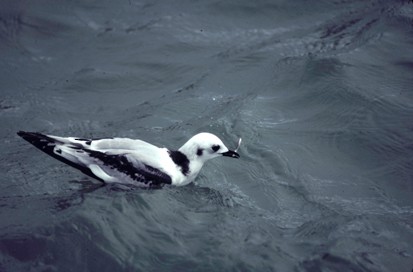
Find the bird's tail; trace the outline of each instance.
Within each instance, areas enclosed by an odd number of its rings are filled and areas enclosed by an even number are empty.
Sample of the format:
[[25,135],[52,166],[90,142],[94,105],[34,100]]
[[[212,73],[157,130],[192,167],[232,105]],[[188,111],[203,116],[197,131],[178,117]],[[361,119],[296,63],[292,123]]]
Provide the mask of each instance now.
[[99,180],[101,180],[100,178],[95,176],[88,167],[79,161],[73,154],[75,152],[73,148],[77,149],[81,149],[81,146],[74,146],[74,144],[67,144],[62,137],[58,137],[45,135],[37,132],[28,132],[20,131],[16,133],[25,140],[52,157],[73,167],[76,168],[86,174]]
[[53,153],[54,148],[59,142],[52,138],[46,135],[36,132],[28,132],[20,131],[16,133],[18,135],[28,142],[32,144],[39,149],[48,154],[51,155],[50,153]]

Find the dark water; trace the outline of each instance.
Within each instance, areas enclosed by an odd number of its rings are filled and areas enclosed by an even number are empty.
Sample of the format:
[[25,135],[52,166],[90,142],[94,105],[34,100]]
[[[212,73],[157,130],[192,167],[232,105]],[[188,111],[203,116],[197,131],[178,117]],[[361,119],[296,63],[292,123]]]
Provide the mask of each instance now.
[[[411,271],[413,267],[413,5],[410,1],[359,1],[355,0],[297,1],[43,1],[1,0],[0,5],[0,98],[1,142],[0,169],[0,271]],[[48,157],[17,137],[17,130],[39,131],[51,134],[84,137],[120,136],[145,139],[158,145],[177,148],[196,132],[206,131],[217,133],[229,147],[235,147],[238,136],[243,138],[240,160],[216,159],[207,164],[194,184],[186,187],[148,190],[119,186],[101,186],[74,170]]]

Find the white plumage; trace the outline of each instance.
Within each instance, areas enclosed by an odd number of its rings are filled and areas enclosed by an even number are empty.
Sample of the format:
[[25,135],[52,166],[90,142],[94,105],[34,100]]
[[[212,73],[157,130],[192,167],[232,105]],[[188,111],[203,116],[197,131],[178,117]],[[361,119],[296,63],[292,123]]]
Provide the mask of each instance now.
[[194,136],[189,140],[177,151],[157,147],[144,141],[125,138],[91,139],[45,135],[40,133],[19,131],[18,135],[49,155],[78,169],[84,173],[103,182],[108,183],[116,182],[148,186],[161,186],[166,183],[178,186],[186,185],[195,179],[205,162],[215,157],[224,156],[239,158],[239,153],[229,150],[218,137],[210,133],[200,133]]

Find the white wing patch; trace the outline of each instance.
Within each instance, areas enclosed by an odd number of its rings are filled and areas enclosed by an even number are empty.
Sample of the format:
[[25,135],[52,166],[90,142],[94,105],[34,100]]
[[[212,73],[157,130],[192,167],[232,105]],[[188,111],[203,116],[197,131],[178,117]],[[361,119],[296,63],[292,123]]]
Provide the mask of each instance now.
[[91,164],[90,166],[89,164],[89,168],[93,174],[100,178],[104,181],[108,183],[116,182],[117,180],[116,178],[112,177],[107,174],[96,164]]

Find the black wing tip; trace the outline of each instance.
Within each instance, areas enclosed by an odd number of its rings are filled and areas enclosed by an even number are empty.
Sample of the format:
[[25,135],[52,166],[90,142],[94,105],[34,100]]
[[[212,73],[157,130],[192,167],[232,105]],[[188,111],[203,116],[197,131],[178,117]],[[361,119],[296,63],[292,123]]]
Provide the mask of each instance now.
[[39,133],[31,132],[22,131],[18,131],[17,134],[19,136],[23,138],[23,139],[27,139],[35,137],[39,135]]
[[18,131],[17,134],[18,136],[22,137],[28,134],[28,132],[22,131]]
[[21,137],[28,136],[42,135],[41,133],[37,132],[32,132],[22,131],[18,131],[17,134],[18,135]]
[[56,140],[51,138],[46,135],[36,132],[30,132],[21,131],[17,132],[17,135],[21,137],[26,141],[32,144],[38,148],[48,153],[44,150],[49,146],[56,144]]
[[46,136],[42,134],[37,132],[30,132],[22,131],[18,131],[17,134],[19,136],[26,140],[36,139],[43,138]]

